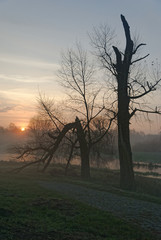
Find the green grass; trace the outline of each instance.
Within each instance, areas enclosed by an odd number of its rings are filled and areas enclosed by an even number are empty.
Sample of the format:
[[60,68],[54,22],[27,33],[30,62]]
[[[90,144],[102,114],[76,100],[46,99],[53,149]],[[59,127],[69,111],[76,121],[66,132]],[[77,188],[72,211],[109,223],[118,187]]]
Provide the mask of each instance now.
[[[101,191],[105,191],[113,193],[120,195],[137,199],[156,203],[161,204],[161,179],[156,178],[152,178],[141,176],[136,174],[135,176],[136,184],[136,190],[135,192],[127,191],[120,189],[119,178],[120,180],[119,171],[110,170],[104,169],[98,169],[92,168],[91,171],[91,180],[87,181],[82,181],[78,175],[79,175],[78,168],[77,166],[73,166],[67,177],[66,177],[62,175],[63,171],[63,166],[59,166],[57,169],[57,167],[50,173],[53,177],[57,176],[61,176],[62,177],[58,180],[64,182],[70,182],[78,185],[82,185],[86,187],[96,189]],[[73,178],[73,176],[75,172],[75,176]]]
[[[42,175],[41,173],[37,173],[35,168],[29,168],[18,174],[15,174],[9,171],[15,167],[15,164],[4,163],[0,165],[0,239],[5,240],[46,240],[51,239],[58,240],[87,240],[85,239],[94,240],[150,240],[156,239],[157,238],[133,225],[121,220],[105,212],[65,197],[54,192],[44,189],[37,184],[38,180],[53,180],[53,178],[59,178],[58,175],[54,177],[48,174]],[[76,179],[80,185],[81,181],[77,178],[69,177],[68,181]]]

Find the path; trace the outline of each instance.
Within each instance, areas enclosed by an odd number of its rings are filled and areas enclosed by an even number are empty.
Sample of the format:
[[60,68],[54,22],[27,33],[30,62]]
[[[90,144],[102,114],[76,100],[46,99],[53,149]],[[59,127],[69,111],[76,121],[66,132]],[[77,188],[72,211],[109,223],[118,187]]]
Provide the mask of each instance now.
[[161,238],[161,205],[153,203],[135,199],[126,197],[111,193],[88,188],[78,185],[67,183],[58,182],[54,182],[40,181],[40,185],[48,189],[53,190],[71,197],[74,199],[79,200],[97,208],[110,212],[115,215],[130,222],[136,223],[145,229],[157,233]]

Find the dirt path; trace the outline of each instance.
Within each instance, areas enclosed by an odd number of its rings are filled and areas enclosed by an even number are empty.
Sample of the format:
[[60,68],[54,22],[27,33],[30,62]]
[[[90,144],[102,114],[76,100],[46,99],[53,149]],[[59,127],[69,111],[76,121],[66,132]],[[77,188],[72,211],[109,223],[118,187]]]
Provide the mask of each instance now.
[[108,192],[91,189],[79,185],[69,184],[71,183],[53,182],[42,181],[38,183],[44,187],[48,189],[53,190],[66,195],[74,199],[79,200],[102,210],[110,212],[116,216],[131,222],[138,224],[143,228],[151,231],[157,233],[161,237],[161,205],[149,202],[134,199],[114,194]]

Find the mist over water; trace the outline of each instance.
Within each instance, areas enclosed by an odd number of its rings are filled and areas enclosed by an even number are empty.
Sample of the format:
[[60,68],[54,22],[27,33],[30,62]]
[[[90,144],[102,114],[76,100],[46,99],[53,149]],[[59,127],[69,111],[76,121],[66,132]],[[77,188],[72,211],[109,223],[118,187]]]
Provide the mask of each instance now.
[[[161,154],[160,147],[161,135],[147,135],[141,134],[134,132],[131,139],[133,151],[134,171],[138,172],[147,173],[152,173],[161,174]],[[0,131],[0,161],[18,161],[17,154],[15,154],[11,151],[13,147],[17,145],[17,144],[21,145],[29,139],[29,135],[27,133],[19,131],[20,132]],[[90,163],[91,167],[101,168],[105,168],[113,170],[119,170],[120,166],[119,165],[118,154],[102,154],[101,152],[101,157],[98,159],[91,155],[91,159]],[[67,160],[66,156],[62,158],[59,154],[59,150],[55,155],[53,162],[66,164]],[[72,158],[71,165],[80,165],[80,160],[79,156]],[[30,161],[35,160],[33,156],[25,160]],[[118,149],[115,145],[113,149]],[[152,144],[152,142],[155,143],[156,144]],[[20,162],[24,160],[19,160]]]
[[13,149],[15,146],[23,144],[27,139],[27,134],[23,132],[19,131],[21,130],[14,132],[5,130],[0,132],[0,161],[16,161],[17,155],[13,153]]

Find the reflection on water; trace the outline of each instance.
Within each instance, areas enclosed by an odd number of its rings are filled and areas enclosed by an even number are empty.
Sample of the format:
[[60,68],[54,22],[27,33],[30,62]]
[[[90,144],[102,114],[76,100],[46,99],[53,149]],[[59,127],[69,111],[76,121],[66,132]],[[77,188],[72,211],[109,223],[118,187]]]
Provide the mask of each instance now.
[[[135,172],[146,173],[154,173],[161,174],[161,164],[156,164],[140,162],[134,162],[134,170]],[[119,160],[116,158],[112,158],[114,159],[109,159],[106,161],[100,161],[98,165],[98,162],[94,161],[91,162],[91,166],[94,167],[101,168],[105,168],[113,170],[119,170],[120,168]],[[74,159],[72,162],[72,164],[80,165],[80,160],[78,159]]]
[[[148,173],[154,173],[161,174],[161,164],[146,163],[144,162],[134,162],[134,170],[135,172]],[[107,163],[106,164],[105,168],[106,166],[109,169],[115,170],[119,170],[120,168],[119,164],[119,160],[117,159],[113,159],[113,160]]]
[[0,161],[16,161],[16,154],[4,153],[0,153]]
[[[146,173],[152,173],[161,174],[161,164],[146,163],[144,162],[134,162],[134,170],[135,172]],[[115,159],[107,163],[106,164],[105,168],[106,166],[109,169],[115,170],[119,170],[120,168],[119,164],[119,160],[117,159]]]
[[[137,172],[144,173],[157,174],[161,174],[161,164],[157,164],[141,162],[134,162],[134,171]],[[107,159],[97,161],[95,160],[91,161],[91,167],[104,168],[105,168],[113,170],[119,170],[120,166],[119,165],[119,160],[116,158],[112,157],[108,157]],[[17,156],[16,154],[4,153],[0,153],[0,161],[17,161]],[[71,162],[72,165],[80,165],[80,159],[79,157],[75,157]],[[60,159],[54,159],[54,162],[59,163],[65,164],[67,163],[66,159],[62,158],[58,158]]]
[[[18,161],[25,161],[23,160],[18,160],[17,157],[18,155],[17,154],[5,153],[0,153],[0,161],[13,161],[17,162]],[[33,157],[28,157],[27,161],[29,161],[33,160]]]
[[161,174],[161,164],[144,163],[138,163],[140,162],[134,164],[134,171],[145,173],[149,172],[150,173],[154,173]]

